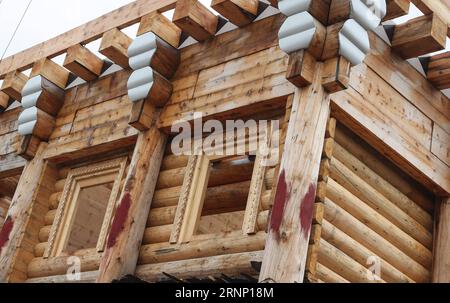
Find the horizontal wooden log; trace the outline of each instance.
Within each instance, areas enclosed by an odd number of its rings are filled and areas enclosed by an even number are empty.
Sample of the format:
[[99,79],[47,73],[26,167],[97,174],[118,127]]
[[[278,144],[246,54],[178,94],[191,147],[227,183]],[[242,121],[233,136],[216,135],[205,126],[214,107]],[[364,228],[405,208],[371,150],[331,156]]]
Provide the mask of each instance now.
[[167,276],[163,275],[166,273],[179,279],[198,278],[198,279],[210,277],[226,275],[230,277],[237,277],[243,274],[253,276],[258,274],[253,265],[262,262],[263,251],[257,251],[253,252],[248,252],[201,258],[162,263],[137,266],[135,275],[139,278],[149,282],[158,282],[167,280]]
[[[205,198],[205,209],[218,209],[223,208],[223,209],[236,207],[242,205],[242,201],[246,201],[250,186],[250,181],[245,181],[243,182],[235,183],[213,187],[208,187]],[[152,209],[163,207],[174,206],[178,205],[179,198],[181,191],[181,186],[174,187],[157,190],[155,193],[152,204]]]
[[80,275],[80,280],[68,280],[67,274],[62,275],[58,275],[45,277],[28,279],[26,283],[58,283],[93,283],[95,282],[98,275],[98,271],[91,271],[87,272],[81,272]]
[[54,188],[56,192],[62,192],[64,189],[65,184],[67,179],[63,178],[65,179],[59,179],[55,184],[55,188]]
[[48,246],[48,242],[39,242],[34,248],[34,253],[35,257],[43,257],[44,253]]
[[334,151],[334,155],[336,159],[352,171],[367,183],[397,206],[403,211],[430,231],[433,229],[433,219],[431,215],[424,210],[417,204],[391,184],[390,185],[389,180],[382,177],[377,174],[354,156],[337,143],[335,143]]
[[219,19],[201,3],[197,0],[179,0],[177,3],[172,21],[186,33],[198,41],[204,41],[214,36],[217,30]]
[[361,244],[381,258],[405,274],[416,282],[429,282],[431,276],[430,271],[401,251],[395,246],[344,210],[336,205],[331,200],[327,199],[325,202],[325,219],[339,229]]
[[411,177],[410,177],[401,171],[395,166],[376,154],[378,153],[370,147],[362,140],[358,138],[340,125],[336,130],[336,142],[342,147],[362,162],[368,167],[380,176],[387,180],[395,187],[416,203],[430,214],[434,213],[434,207],[433,196],[428,194],[414,183]]
[[188,243],[180,245],[171,245],[167,243],[146,245],[142,246],[139,259],[139,264],[149,264],[176,261],[187,259],[198,258],[221,255],[246,252],[257,251],[264,249],[266,234],[264,231],[251,236],[242,236],[242,231],[237,231],[227,236],[221,235],[205,240],[194,240]]
[[102,72],[104,62],[84,46],[79,44],[72,46],[68,49],[63,66],[76,75],[86,81],[90,81],[94,80],[99,77]]
[[104,34],[102,38],[100,47],[99,52],[116,64],[124,68],[129,68],[127,51],[132,41],[132,39],[118,29],[114,28]]
[[40,242],[47,242],[49,240],[49,236],[51,231],[52,226],[50,225],[42,227],[39,231],[38,238]]
[[[371,266],[367,264],[370,257],[375,256],[375,254],[371,251],[352,238],[335,227],[325,219],[322,223],[322,237],[330,244],[336,247],[359,263],[364,266]],[[380,259],[381,271],[381,278],[387,282],[394,283],[406,283],[415,282],[406,275],[382,259]]]
[[[70,266],[68,263],[68,256],[61,256],[47,259],[41,258],[36,258],[32,260],[29,264],[28,269],[28,277],[31,278],[45,277],[66,274]],[[90,249],[79,251],[74,253],[74,256],[79,257],[81,262],[81,271],[86,272],[98,270],[101,258],[101,254],[95,249]]]
[[316,274],[317,278],[318,279],[326,283],[350,283],[350,282],[339,275],[332,271],[328,268],[320,263],[317,263],[317,270]]
[[[432,236],[430,231],[426,229],[416,221],[385,197],[375,190],[362,179],[357,176],[336,159],[332,159],[331,164],[331,172],[330,176],[340,184],[344,188],[364,202],[407,234],[430,250],[432,246]],[[424,263],[427,267],[428,262]]]
[[[253,162],[247,160],[243,160],[238,162],[226,162],[215,165],[211,168],[211,172],[209,182],[210,187],[246,181],[250,180],[253,170]],[[185,172],[185,168],[179,168],[160,172],[157,185],[157,189],[181,186],[184,179]]]
[[57,209],[62,195],[62,190],[61,192],[57,192],[52,194],[49,199],[49,205],[51,210],[53,210]]
[[431,14],[415,18],[403,24],[396,25],[391,41],[392,49],[405,59],[421,56],[434,52],[445,49],[447,34],[447,24],[435,14]]
[[[172,223],[167,225],[165,225],[150,227],[146,228],[144,235],[143,241],[143,245],[150,244],[169,242],[170,236],[173,227]],[[269,215],[269,211],[263,211],[258,214],[257,222],[257,226],[259,231],[263,231],[266,229]],[[239,212],[235,212],[236,214],[240,214],[242,217],[243,211]],[[206,218],[211,216],[205,216]]]
[[331,270],[337,273],[343,277],[351,282],[358,283],[366,283],[385,282],[382,280],[371,280],[368,271],[365,267],[358,263],[340,250],[336,248],[323,239],[320,242],[319,255],[319,259],[321,263]]
[[54,221],[54,219],[56,215],[57,210],[55,209],[51,209],[53,210],[48,211],[44,218],[44,224],[48,225],[52,225]]

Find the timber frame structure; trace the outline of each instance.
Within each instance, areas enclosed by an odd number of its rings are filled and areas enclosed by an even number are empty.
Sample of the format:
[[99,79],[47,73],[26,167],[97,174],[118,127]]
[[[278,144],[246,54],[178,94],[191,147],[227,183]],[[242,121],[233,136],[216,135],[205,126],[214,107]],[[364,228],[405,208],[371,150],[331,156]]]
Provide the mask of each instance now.
[[[450,53],[428,55],[444,49],[450,30],[450,9],[446,0],[211,0],[211,6],[219,16],[196,0],[138,0],[68,32],[0,61],[0,199],[0,282],[74,282],[70,273],[74,268],[82,273],[75,280],[85,282],[110,282],[131,275],[150,282],[242,279],[263,282],[450,282],[450,102],[442,90],[450,89]],[[247,154],[230,156],[210,155],[205,152],[193,155],[174,155],[170,147],[181,119],[193,124],[197,121],[196,112],[203,112],[203,121],[236,119],[277,120],[280,125],[279,144],[272,142],[268,132],[255,135],[272,150],[279,150],[279,161],[270,167],[263,164],[267,156],[251,149],[252,135],[244,136]],[[388,21],[407,14],[412,1],[424,15],[395,26]],[[85,46],[100,38],[102,58]],[[425,72],[421,74],[405,60],[419,57]],[[139,23],[138,36],[131,38],[122,29]],[[65,61],[61,66],[52,59],[65,53]],[[162,14],[173,10],[172,21]],[[235,138],[235,133],[219,135]],[[107,73],[113,63],[117,68]]]

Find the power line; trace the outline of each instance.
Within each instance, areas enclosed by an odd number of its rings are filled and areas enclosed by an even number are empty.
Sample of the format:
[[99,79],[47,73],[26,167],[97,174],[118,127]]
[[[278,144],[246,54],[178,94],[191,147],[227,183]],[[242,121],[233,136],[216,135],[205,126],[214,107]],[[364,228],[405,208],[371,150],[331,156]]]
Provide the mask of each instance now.
[[[33,0],[30,0],[19,22],[14,31],[12,36],[11,37],[0,60],[2,60],[4,57],[18,30],[29,8]],[[3,1],[4,0],[0,0],[1,1],[0,4],[0,6]]]

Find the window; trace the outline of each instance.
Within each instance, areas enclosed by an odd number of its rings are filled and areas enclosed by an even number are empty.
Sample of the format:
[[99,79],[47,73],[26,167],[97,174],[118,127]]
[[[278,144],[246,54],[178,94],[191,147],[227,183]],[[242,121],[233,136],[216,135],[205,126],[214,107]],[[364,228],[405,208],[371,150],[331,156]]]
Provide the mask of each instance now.
[[51,257],[58,256],[62,254],[71,254],[76,251],[81,249],[96,248],[99,252],[103,251],[107,234],[120,192],[121,185],[127,163],[127,158],[121,158],[76,168],[70,170],[65,184],[63,193],[57,211],[50,235],[49,241],[49,245],[44,257]]

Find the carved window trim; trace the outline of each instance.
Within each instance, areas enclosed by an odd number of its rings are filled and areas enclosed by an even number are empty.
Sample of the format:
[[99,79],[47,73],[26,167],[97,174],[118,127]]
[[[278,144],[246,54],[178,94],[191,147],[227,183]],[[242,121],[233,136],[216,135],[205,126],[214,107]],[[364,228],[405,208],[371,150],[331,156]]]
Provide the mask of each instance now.
[[113,185],[96,247],[98,252],[103,252],[105,245],[107,236],[114,212],[117,206],[117,202],[120,194],[121,183],[125,174],[127,163],[127,157],[123,157],[116,159],[102,162],[76,168],[70,170],[66,181],[60,202],[58,206],[54,222],[52,226],[49,238],[49,244],[44,254],[44,258],[60,256],[63,251],[67,243],[72,226],[77,203],[78,196],[82,188],[113,182]]

